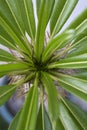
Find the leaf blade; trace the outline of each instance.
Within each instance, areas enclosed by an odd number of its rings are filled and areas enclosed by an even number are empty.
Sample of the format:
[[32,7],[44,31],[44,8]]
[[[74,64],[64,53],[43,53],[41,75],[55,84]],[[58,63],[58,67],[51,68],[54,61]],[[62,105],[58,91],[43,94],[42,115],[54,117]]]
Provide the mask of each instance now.
[[66,0],[65,1],[63,0],[59,1],[61,0],[55,0],[55,2],[52,14],[50,22],[50,30],[52,35],[52,33],[58,19],[63,8],[65,4]]
[[18,126],[18,121],[20,117],[20,115],[22,111],[20,110],[16,115],[12,121],[8,129],[8,130],[12,130],[16,129],[17,124]]
[[65,32],[64,32],[50,41],[49,42],[43,53],[42,57],[42,61],[45,62],[46,62],[46,59],[47,61],[56,50],[57,52],[57,48],[58,50],[60,46],[64,43],[66,43],[72,41],[72,39],[73,39],[75,35],[75,31],[73,30],[69,30]]
[[[38,24],[36,36],[36,42],[34,50],[35,50],[35,55],[38,61],[40,61],[41,56],[42,54],[44,43],[44,39],[46,27],[48,23],[52,10],[54,4],[54,0],[47,1],[45,0],[46,1],[42,0],[41,3],[40,9],[39,9]],[[49,5],[50,3],[50,7]]]
[[76,5],[78,1],[79,0],[73,0],[71,1],[67,0],[63,9],[58,19],[54,29],[52,33],[52,36],[54,36],[58,33],[65,23],[69,17]]
[[55,64],[51,64],[47,67],[50,68],[68,68],[72,69],[72,68],[76,69],[81,68],[87,68],[87,54],[85,53],[83,54],[82,54],[75,56],[64,59],[61,59],[60,61],[53,63]]
[[60,105],[60,119],[63,124],[65,129],[70,130],[75,130],[73,129],[79,130],[83,129],[81,127],[72,116],[69,112],[65,105],[61,102]]
[[87,9],[84,10],[80,13],[81,14],[77,16],[70,24],[67,29],[73,29],[77,28],[77,26],[81,24],[83,20],[84,21],[86,18],[87,20]]
[[15,61],[18,60],[12,55],[10,55],[12,54],[2,49],[0,49],[0,61],[8,61],[6,62]]
[[72,93],[77,96],[85,100],[87,100],[87,84],[86,80],[83,80],[83,79],[72,76],[71,76],[64,74],[59,74],[61,73],[57,74],[56,72],[56,77],[52,77],[57,81],[58,81],[59,85],[65,89],[66,90],[70,92],[71,93]]
[[[52,128],[50,120],[48,114],[44,105],[42,104],[41,103],[39,110],[37,119],[36,130],[45,130],[43,129],[48,130],[52,130]],[[42,107],[42,105],[43,105],[43,106]],[[44,117],[43,118],[43,116],[44,116]]]
[[78,106],[71,102],[67,100],[64,100],[64,103],[72,114],[80,124],[81,125],[83,129],[87,129],[87,116],[84,111],[81,110]]
[[[23,110],[20,116],[20,121],[19,119],[18,126],[17,125],[16,130],[23,129],[32,130],[30,129],[34,130],[35,128],[36,119],[38,107],[37,105],[38,103],[38,94],[37,81],[35,81],[34,85],[29,91],[27,98],[25,102],[25,104],[23,108]],[[24,126],[21,125],[22,123],[23,125]],[[26,121],[23,120],[25,120],[26,118]],[[25,116],[25,119],[24,118]]]
[[45,72],[43,73],[42,74],[42,80],[44,87],[45,85],[46,92],[48,96],[48,107],[51,121],[53,122],[53,127],[55,127],[55,121],[57,120],[59,112],[59,111],[58,107],[59,109],[58,102],[58,94],[55,86],[52,80],[49,75]]
[[0,106],[6,102],[12,95],[15,91],[16,89],[16,85],[7,85],[3,86],[0,86]]
[[6,75],[10,73],[19,71],[19,72],[24,70],[28,70],[28,65],[27,65],[23,63],[11,63],[7,64],[4,64],[0,65],[0,72],[2,76]]

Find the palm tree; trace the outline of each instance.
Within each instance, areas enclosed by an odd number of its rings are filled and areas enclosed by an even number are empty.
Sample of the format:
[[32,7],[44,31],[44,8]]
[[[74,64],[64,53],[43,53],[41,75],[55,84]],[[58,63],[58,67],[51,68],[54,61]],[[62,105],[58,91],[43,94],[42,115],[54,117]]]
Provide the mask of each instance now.
[[[34,10],[32,0],[0,0],[0,44],[8,48],[8,50],[0,49],[0,60],[2,64],[0,66],[0,77],[7,75],[13,79],[8,84],[0,87],[0,105],[4,104],[11,97],[15,91],[18,93],[18,96],[25,96],[25,101],[20,111],[16,115],[10,125],[9,130],[70,130],[78,130],[87,129],[87,117],[85,113],[77,106],[73,103],[67,99],[67,92],[71,93],[87,101],[87,9],[84,10],[77,18],[73,20],[67,28],[63,30],[61,30],[79,1],[77,0],[36,0],[37,18],[34,13]],[[26,85],[28,85],[28,89],[26,91]]]

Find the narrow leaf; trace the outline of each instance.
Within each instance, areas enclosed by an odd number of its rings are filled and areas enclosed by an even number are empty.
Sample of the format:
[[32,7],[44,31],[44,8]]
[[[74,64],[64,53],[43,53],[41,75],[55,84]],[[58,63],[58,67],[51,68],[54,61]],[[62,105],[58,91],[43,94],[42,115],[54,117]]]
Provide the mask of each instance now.
[[36,119],[37,115],[38,105],[38,92],[37,83],[38,85],[37,80],[35,80],[34,86],[30,89],[28,94],[24,105],[23,108],[22,112],[19,119],[18,124],[16,128],[16,130],[23,130],[21,129],[26,130],[35,130]]
[[80,126],[69,112],[63,103],[61,101],[60,106],[60,117],[61,121],[63,124],[65,129],[68,130],[82,130],[81,126]]
[[50,22],[50,30],[52,35],[52,33],[54,28],[57,22],[57,20],[58,20],[61,13],[65,4],[66,0],[55,0],[55,2],[52,14]]
[[27,50],[25,46],[25,44],[23,44],[23,41],[20,35],[16,34],[12,28],[11,29],[11,24],[10,26],[6,20],[5,22],[5,18],[4,20],[0,15],[0,24],[7,33],[12,39],[12,40],[16,42],[17,46],[18,45],[20,50],[23,49],[21,50],[26,52]]
[[69,69],[74,68],[76,69],[77,67],[77,69],[80,68],[87,68],[87,53],[85,53],[80,55],[79,55],[67,58],[63,59],[62,59],[59,61],[49,65],[48,67],[51,68],[71,68]]
[[44,122],[45,126],[45,130],[52,130],[52,125],[47,111],[46,110],[45,108],[45,115],[44,120],[45,124]]
[[67,100],[64,101],[64,102],[66,106],[72,114],[80,124],[83,128],[85,130],[87,129],[87,116],[85,112],[81,110],[78,106],[71,102]]
[[41,0],[36,0],[36,4],[37,14],[37,18],[39,16],[39,12],[41,11],[39,11],[41,4]]
[[16,89],[16,85],[6,85],[4,86],[0,86],[0,106],[3,104],[12,96]]
[[[36,130],[52,130],[52,128],[51,124],[50,119],[44,105],[42,106],[41,104],[40,106],[37,118]],[[43,116],[44,116],[44,117],[43,118]]]
[[43,53],[42,58],[43,63],[44,62],[49,59],[54,52],[58,50],[57,49],[64,43],[68,43],[67,42],[69,43],[71,40],[72,42],[72,38],[73,39],[75,35],[75,31],[73,30],[69,30],[65,32],[64,32],[58,36],[51,40],[49,42]]
[[63,26],[71,14],[76,5],[78,1],[79,0],[70,0],[72,1],[68,0],[67,0],[63,8],[63,10],[62,10],[60,15],[57,21],[54,29],[52,33],[52,36],[56,35],[60,30]]
[[74,29],[78,27],[86,18],[87,20],[87,9],[86,9],[80,13],[81,14],[77,16],[70,24],[67,29]]
[[16,21],[15,21],[13,16],[6,2],[6,0],[2,1],[3,0],[0,0],[0,6],[1,4],[0,9],[0,16],[4,18],[6,22],[7,21],[11,27],[16,33],[20,35],[21,33],[16,23]]
[[40,9],[39,9],[38,24],[36,38],[36,42],[34,50],[35,48],[35,54],[38,61],[40,61],[41,56],[43,49],[44,43],[44,39],[46,27],[47,25],[52,11],[54,3],[54,0],[48,0],[50,1],[44,0],[42,0],[41,3]]
[[36,129],[37,130],[44,130],[43,125],[44,127],[44,117],[43,119],[44,110],[42,110],[43,108],[42,109],[42,105],[41,103],[39,110],[37,118]]
[[87,52],[87,43],[86,45],[87,41],[87,36],[83,38],[82,39],[75,43],[71,46],[70,51],[67,56],[68,57],[76,56],[79,55],[83,54]]
[[59,112],[58,99],[58,94],[56,88],[56,87],[53,82],[49,75],[48,74],[44,72],[43,74],[42,72],[42,81],[45,87],[48,98],[48,107],[51,120],[51,121],[55,122],[57,120]]
[[16,115],[12,121],[8,129],[9,130],[15,130],[18,124],[18,123],[20,116],[20,115],[22,111],[21,112],[22,108]]
[[87,69],[83,69],[79,70],[79,72],[75,73],[74,76],[81,79],[87,80]]
[[56,123],[56,129],[54,130],[65,130],[63,125],[60,119],[58,118],[57,122]]
[[82,79],[67,75],[63,74],[58,74],[55,76],[58,76],[54,79],[57,81],[58,81],[59,85],[68,91],[79,97],[85,99],[83,100],[87,100],[87,81]]
[[23,0],[17,1],[18,0],[12,1],[14,0],[9,1],[11,0],[6,0],[6,1],[11,12],[14,18],[14,19],[16,22],[18,26],[20,31],[21,31],[22,35],[25,35],[26,30],[33,39],[35,36],[35,26],[34,15],[32,1],[31,0],[27,0],[21,1]]
[[13,64],[10,63],[8,64],[6,64],[0,65],[0,73],[4,74],[3,73],[5,74],[16,71],[20,71],[28,69],[28,65],[27,65],[23,63],[11,63]]
[[12,39],[7,33],[1,26],[0,24],[0,44],[1,44],[7,47],[15,50],[16,48],[16,47],[15,43]]
[[[36,25],[35,25],[35,18],[34,18],[34,7],[33,6],[32,0],[23,0],[23,2],[21,2],[21,3],[23,3],[24,5],[22,5],[22,7],[21,7],[21,14],[22,14],[22,18],[24,18],[25,20],[23,20],[24,21],[24,25],[25,25],[26,29],[27,32],[28,32],[31,38],[34,40],[35,40],[35,33],[36,33]],[[20,5],[20,2],[19,2],[19,5]],[[23,9],[25,9],[25,11]],[[24,7],[23,7],[24,6]],[[27,25],[27,26],[26,26]]]
[[85,20],[78,26],[77,26],[76,31],[77,37],[80,33],[81,34],[85,31],[87,31],[87,19]]
[[17,60],[13,55],[8,52],[4,50],[0,49],[0,61],[8,61],[6,62],[15,61]]

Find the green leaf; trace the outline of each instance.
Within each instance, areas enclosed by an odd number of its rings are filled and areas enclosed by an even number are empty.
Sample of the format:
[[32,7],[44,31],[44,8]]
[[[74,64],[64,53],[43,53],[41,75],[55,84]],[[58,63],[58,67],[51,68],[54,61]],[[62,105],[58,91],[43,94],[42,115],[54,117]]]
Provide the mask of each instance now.
[[65,4],[66,0],[55,0],[55,2],[52,14],[50,21],[50,29],[52,35],[52,33],[54,28],[60,15]]
[[[79,0],[71,0],[73,1],[67,0],[61,12],[60,16],[59,16],[55,26],[52,33],[52,36],[56,35],[60,30],[63,26],[71,14],[76,5],[78,1]],[[62,3],[62,2],[61,1],[61,3]],[[60,8],[60,7],[59,6],[59,8]]]
[[64,101],[64,102],[66,106],[68,109],[76,119],[80,124],[84,130],[86,130],[87,128],[87,116],[85,112],[81,110],[78,106],[71,102],[67,100]]
[[23,63],[8,63],[10,64],[6,64],[0,65],[0,74],[1,72],[3,76],[3,74],[8,74],[12,72],[23,71],[27,69],[28,71],[28,65],[27,65]]
[[0,9],[0,16],[4,18],[5,20],[6,21],[10,24],[11,28],[18,34],[20,35],[21,33],[16,23],[16,21],[15,21],[13,16],[6,2],[6,0],[2,1],[3,0],[0,0],[0,6],[1,4]]
[[58,95],[56,87],[53,82],[49,75],[45,72],[43,72],[42,75],[42,80],[43,84],[45,87],[48,98],[48,107],[51,120],[53,123],[54,126],[54,123],[57,119],[59,114],[59,110],[58,99]]
[[21,112],[22,108],[16,115],[10,124],[9,128],[7,129],[10,130],[15,130],[18,124],[18,123],[20,116],[20,115],[22,111]]
[[[25,30],[29,35],[31,38],[31,39],[35,40],[36,26],[35,24],[34,11],[32,0],[22,0],[24,1],[21,0],[21,7],[20,5],[20,1],[18,1],[18,3],[20,7],[22,18],[23,22],[24,22]],[[26,20],[24,20],[24,19],[25,19]]]
[[41,3],[40,9],[39,9],[38,24],[36,36],[36,42],[34,50],[35,48],[35,55],[38,61],[40,61],[41,55],[43,50],[44,42],[45,33],[46,27],[49,21],[50,16],[53,8],[54,2],[54,0],[48,0],[50,1],[44,0],[42,0]]
[[57,82],[58,80],[59,85],[68,91],[81,98],[85,100],[87,100],[87,81],[79,78],[67,75],[63,74],[56,74],[56,76],[58,77],[54,78]]
[[[0,23],[2,26],[2,27],[0,26],[0,43],[12,49],[20,51],[22,50],[24,53],[24,51],[28,53],[29,54],[28,50],[29,51],[28,45],[29,47],[29,42],[27,47],[27,43],[24,40],[25,36],[26,38],[25,33],[27,30],[25,29],[23,33],[23,30],[24,27],[22,23],[25,21],[27,21],[28,20],[23,20],[26,18],[22,16],[21,18],[21,12],[23,16],[23,12],[22,12],[24,7],[22,7],[23,1],[21,2],[21,0],[17,1],[13,1],[16,3],[13,4],[12,3],[11,9],[7,3],[10,3],[7,1],[8,2],[0,0],[0,6],[1,4],[0,11],[1,23]],[[14,4],[16,5],[15,8],[16,6],[15,11],[15,13],[18,13],[14,15],[14,13],[12,13],[12,10],[14,6]],[[19,2],[19,6],[20,4],[21,3],[20,9],[18,6],[18,3],[16,2]],[[19,20],[18,22],[15,15],[17,15]],[[25,22],[25,25],[27,26],[29,25]],[[12,1],[13,0],[9,1],[12,2]],[[26,27],[27,29],[29,28],[27,27]],[[34,23],[33,26],[34,28]],[[25,14],[24,15],[25,17]]]
[[70,43],[69,42],[73,40],[71,39],[73,39],[75,35],[75,31],[73,30],[69,30],[65,32],[64,32],[58,36],[51,40],[49,42],[47,45],[47,46],[44,51],[42,57],[42,61],[44,62],[50,58],[51,56],[51,54],[52,56],[54,52],[58,50],[57,49],[64,43],[68,43],[66,42]]
[[67,56],[68,58],[74,56],[80,55],[86,53],[87,51],[87,43],[86,45],[87,41],[87,36],[83,38],[82,39],[75,43],[71,46],[70,51]]
[[78,36],[80,34],[84,33],[85,30],[87,33],[87,19],[85,20],[78,26],[77,27],[75,30],[76,30],[76,35]]
[[39,11],[41,4],[41,0],[36,0],[36,4],[37,14],[37,18],[39,16],[39,12],[41,11]]
[[62,123],[63,124],[65,129],[68,130],[82,130],[81,126],[79,125],[70,113],[63,103],[61,101],[60,106],[60,119]]
[[[17,1],[13,1],[11,0],[9,5],[9,1],[2,1],[0,0],[0,6],[1,4],[0,11],[0,20],[1,18],[0,23],[1,21],[0,26],[0,44],[4,45],[9,48],[16,50],[19,52],[19,51],[23,53],[23,52],[28,54],[29,55],[30,55],[31,49],[28,41],[28,44],[27,41],[24,39],[26,39],[26,35],[28,28],[28,21],[25,19],[27,19],[26,17],[28,16],[24,15],[27,14],[25,13],[23,7],[24,9],[23,2],[22,0]],[[32,13],[32,18],[33,16],[32,11],[30,14],[29,12],[30,16]],[[34,29],[35,29],[33,24],[32,25]],[[32,10],[30,8],[28,9]],[[23,23],[24,21],[25,25]],[[24,18],[23,15],[25,16]],[[21,3],[21,7],[20,5]],[[30,6],[30,4],[28,5]],[[32,19],[33,21],[33,17]],[[32,24],[33,22],[32,20]]]
[[74,29],[78,27],[82,22],[83,21],[86,19],[87,19],[87,9],[86,9],[80,13],[70,24],[67,29]]
[[47,111],[46,110],[45,108],[45,115],[44,120],[45,124],[44,122],[45,126],[45,130],[52,130],[52,125]]
[[0,25],[0,44],[1,44],[9,48],[16,50],[16,46],[13,40],[12,39],[2,27]]
[[76,73],[74,75],[75,77],[80,78],[84,80],[87,80],[87,69],[82,69],[80,70]]
[[16,89],[16,85],[6,85],[4,86],[0,86],[0,106],[3,104],[12,96]]
[[63,125],[60,119],[58,118],[57,122],[56,123],[56,129],[54,130],[65,130]]
[[61,59],[61,60],[56,62],[49,65],[48,68],[71,68],[69,69],[76,68],[74,69],[78,68],[76,69],[81,68],[87,68],[87,53],[82,53],[84,54],[74,56],[72,57],[67,58],[63,59]]
[[35,36],[35,24],[34,15],[32,1],[30,0],[22,0],[24,1],[20,0],[19,1],[15,0],[16,1],[13,0],[9,1],[11,0],[6,0],[8,6],[14,18],[14,19],[16,22],[18,26],[20,31],[21,31],[22,35],[25,35],[26,30],[33,39]]
[[8,24],[6,20],[5,22],[5,18],[4,20],[1,16],[0,19],[0,24],[8,34],[12,39],[12,40],[16,42],[16,43],[19,47],[20,51],[21,49],[26,52],[27,50],[25,46],[25,44],[23,44],[23,40],[22,40],[21,36],[17,35],[11,27],[12,26]]
[[13,55],[8,52],[4,50],[0,49],[0,61],[8,61],[6,62],[12,61],[16,61],[17,60]]
[[36,130],[44,130],[44,119],[43,115],[44,117],[44,112],[42,104],[40,104],[39,112],[38,113],[36,126]]
[[38,86],[37,80],[37,78],[34,83],[34,86],[30,89],[26,99],[25,103],[23,107],[22,114],[21,112],[20,116],[17,127],[16,126],[16,130],[23,130],[21,129],[26,130],[35,130],[36,119],[37,115],[38,107],[38,89],[37,84]]
[[[14,45],[16,43],[20,48],[19,47],[20,51],[22,48],[23,52],[24,50],[27,51],[27,49],[25,45],[24,43],[23,45],[24,42],[16,24],[14,21],[15,21],[11,13],[7,4],[6,5],[6,1],[4,1],[4,2],[0,0],[0,5],[3,7],[0,7],[0,24],[3,28],[3,29],[0,27],[2,30],[1,30],[3,33],[4,34],[0,33],[0,38],[3,43],[5,40],[7,46],[7,43],[12,43],[10,44],[11,46],[13,42]],[[8,12],[6,13],[4,13],[4,12],[5,9],[5,12]],[[9,37],[6,36],[9,35]],[[17,27],[17,31],[16,29]]]
[[52,128],[50,120],[47,112],[44,105],[41,104],[39,110],[38,114],[37,119],[36,129],[34,130],[52,130]]

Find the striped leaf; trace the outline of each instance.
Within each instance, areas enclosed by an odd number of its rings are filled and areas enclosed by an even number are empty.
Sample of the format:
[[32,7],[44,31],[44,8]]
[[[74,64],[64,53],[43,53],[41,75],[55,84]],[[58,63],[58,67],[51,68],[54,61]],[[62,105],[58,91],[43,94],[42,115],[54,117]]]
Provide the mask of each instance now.
[[73,119],[73,117],[64,104],[61,102],[60,105],[60,119],[62,123],[63,124],[65,129],[68,130],[82,130],[82,128],[79,124],[75,119],[74,117]]
[[64,100],[64,103],[68,109],[76,119],[82,127],[84,130],[86,130],[87,128],[87,116],[85,112],[81,110],[78,106],[71,102],[67,100]]
[[68,58],[73,56],[77,56],[83,54],[87,52],[87,43],[86,45],[87,41],[87,36],[83,38],[82,39],[75,43],[71,46],[70,51],[67,56]]
[[49,113],[51,120],[53,123],[53,128],[55,124],[54,123],[57,119],[59,114],[59,110],[58,99],[58,94],[56,88],[56,87],[53,82],[49,75],[48,74],[44,72],[43,74],[42,72],[42,81],[45,87],[47,95],[48,95],[48,105]]
[[20,116],[20,115],[22,111],[22,108],[16,115],[12,121],[8,129],[9,130],[13,130],[17,128],[15,127],[17,127]]
[[[73,10],[78,2],[78,0],[70,0],[72,1],[68,0],[67,0],[60,14],[60,16],[59,16],[55,26],[52,33],[52,36],[56,35],[60,30],[63,26],[71,14]],[[62,3],[62,2],[61,1],[61,3]],[[59,6],[59,8],[60,8],[60,7]]]
[[37,118],[36,130],[52,130],[52,128],[51,124],[50,119],[46,110],[45,106],[42,104],[41,103],[39,110]]
[[41,0],[36,0],[36,4],[37,14],[37,18],[39,16],[39,12],[41,11],[39,11],[41,4]]
[[50,21],[50,29],[52,35],[52,33],[54,28],[57,22],[62,11],[65,4],[66,0],[55,0],[55,2],[52,14]]
[[79,55],[67,58],[63,59],[62,59],[59,61],[49,65],[48,68],[67,68],[74,69],[83,68],[87,68],[87,53],[85,53],[80,55]]
[[35,52],[35,55],[38,61],[40,61],[41,56],[42,54],[44,42],[45,34],[46,27],[47,25],[52,11],[54,3],[54,0],[48,0],[50,1],[44,0],[42,0],[41,3],[40,9],[39,9],[38,24],[36,36]]
[[84,79],[83,79],[76,77],[71,76],[63,74],[56,74],[56,76],[58,77],[54,78],[57,82],[58,80],[59,85],[68,91],[81,98],[85,100],[87,100],[87,81]]
[[0,86],[0,106],[3,104],[12,96],[16,89],[16,85],[6,85],[4,86]]
[[12,61],[16,61],[17,59],[12,55],[8,52],[4,50],[0,49],[0,61],[4,61],[8,62]]
[[73,40],[71,39],[73,39],[75,35],[75,31],[73,30],[69,30],[63,33],[51,40],[50,40],[43,53],[42,57],[42,61],[45,62],[47,60],[52,56],[54,52],[58,50],[58,48],[64,43],[68,43],[66,42],[70,43],[69,42]]
[[35,130],[36,119],[37,115],[38,107],[38,90],[37,86],[38,84],[36,79],[34,85],[34,86],[30,89],[26,99],[25,103],[23,107],[22,114],[21,112],[19,119],[17,127],[16,125],[16,130],[20,130],[18,129],[22,130],[20,129],[27,130]]
[[34,38],[35,36],[35,25],[34,14],[32,0],[18,0],[20,1],[14,0],[16,1],[12,0],[6,0],[6,2],[14,18],[14,19],[16,22],[20,31],[21,31],[22,35],[25,35],[25,32],[28,32],[31,38]]
[[6,75],[12,72],[16,72],[19,71],[20,72],[21,71],[28,70],[28,65],[27,65],[23,63],[16,63],[12,64],[14,63],[10,63],[8,64],[0,65],[0,72],[2,76],[3,74]]
[[[26,52],[28,55],[29,47],[28,49],[27,44],[24,40],[26,31],[28,33],[29,28],[28,25],[28,20],[26,20],[28,18],[24,18],[28,16],[26,16],[26,12],[22,12],[26,10],[23,10],[24,7],[21,5],[23,5],[23,1],[22,0],[16,1],[10,0],[10,1],[8,0],[4,1],[0,0],[0,6],[1,4],[0,11],[0,42],[8,47],[9,47],[15,50],[17,49],[18,51],[18,49],[23,52]],[[32,9],[31,13],[28,13],[32,16],[30,19],[32,19],[31,22],[32,23],[33,23],[33,24],[32,28],[33,26],[34,30],[32,30],[35,31],[34,23],[32,22],[35,20],[32,17],[34,17],[33,14],[33,7],[32,2],[31,0],[28,4],[32,3],[31,4],[31,9],[30,6],[28,7],[31,11]],[[34,32],[34,36],[35,34],[35,32]],[[27,23],[25,22],[27,21]]]
[[54,130],[65,130],[63,125],[60,119],[58,118],[57,122],[56,123],[56,129]]
[[70,24],[67,28],[68,29],[74,29],[78,27],[86,18],[87,20],[87,9],[86,9],[82,11]]
[[1,26],[0,24],[0,44],[5,46],[11,49],[16,50],[16,46],[14,41],[13,40],[8,34]]

